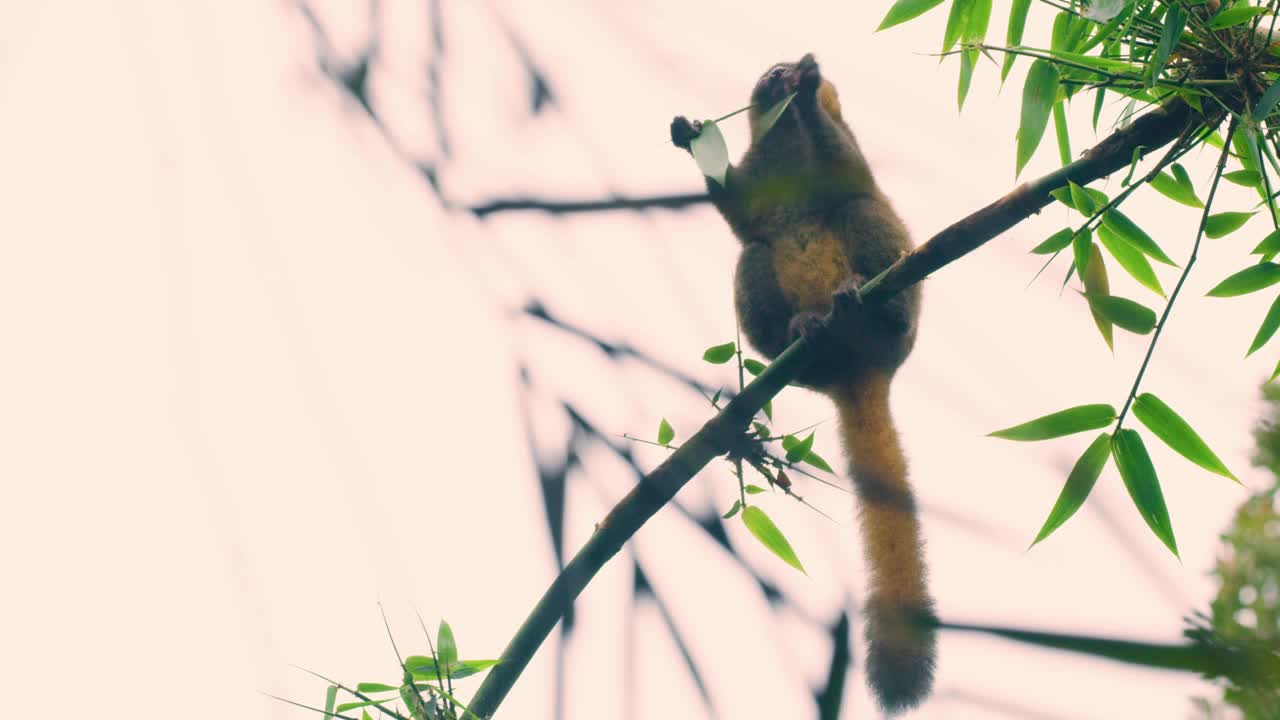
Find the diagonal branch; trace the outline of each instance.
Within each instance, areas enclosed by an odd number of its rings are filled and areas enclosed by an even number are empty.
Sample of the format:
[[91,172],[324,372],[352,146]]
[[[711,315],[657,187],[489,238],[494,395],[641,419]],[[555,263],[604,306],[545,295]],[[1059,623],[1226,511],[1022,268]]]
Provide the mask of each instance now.
[[[479,717],[490,719],[544,640],[602,566],[703,467],[738,441],[762,406],[802,372],[814,358],[814,343],[802,337],[776,358],[773,363],[615,506],[592,536],[547,589],[480,686],[469,708]],[[1074,162],[1019,188],[945,229],[863,287],[863,301],[874,305],[918,282],[940,268],[974,250],[1052,202],[1049,192],[1073,181],[1083,186],[1129,165],[1135,152],[1143,156],[1173,141],[1199,119],[1183,101],[1174,99],[1103,140]]]

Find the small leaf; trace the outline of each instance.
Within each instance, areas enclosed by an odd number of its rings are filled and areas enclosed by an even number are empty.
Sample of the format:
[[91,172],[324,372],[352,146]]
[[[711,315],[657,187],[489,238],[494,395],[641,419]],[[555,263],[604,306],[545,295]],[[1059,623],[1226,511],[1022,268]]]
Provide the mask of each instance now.
[[1017,132],[1016,175],[1020,173],[1030,159],[1042,139],[1057,93],[1060,79],[1059,72],[1053,64],[1041,59],[1034,62],[1029,70],[1023,89],[1020,125]]
[[1205,235],[1210,238],[1218,238],[1228,235],[1243,226],[1256,213],[1236,212],[1224,212],[1210,215],[1205,222]]
[[758,436],[762,438],[767,438],[770,436],[770,432],[767,426],[761,423],[752,421],[754,422],[752,424]]
[[715,393],[711,399],[711,405],[716,406],[721,396],[722,392],[722,388],[719,388]]
[[704,175],[715,180],[723,188],[729,161],[728,150],[723,136],[717,124],[713,121],[708,120],[703,122],[700,134],[693,138],[690,144],[690,150],[699,168]]
[[1231,297],[1247,294],[1273,285],[1280,281],[1280,265],[1272,262],[1263,262],[1249,267],[1232,275],[1210,290],[1206,295],[1214,297]]
[[[356,689],[363,694],[386,692],[394,692],[398,691],[398,686],[394,686],[380,683],[363,682],[365,683],[358,683]],[[410,667],[407,661],[405,667]]]
[[1060,251],[1072,243],[1073,231],[1071,228],[1064,228],[1055,233],[1031,250],[1030,252],[1036,254],[1052,254]]
[[1062,490],[1043,526],[1032,543],[1032,547],[1047,537],[1070,518],[1086,500],[1104,467],[1110,452],[1110,436],[1104,432],[1087,448],[1074,465]]
[[773,126],[792,101],[797,93],[793,92],[762,113],[755,126],[754,132],[758,133],[758,137],[764,137]]
[[429,656],[417,656],[411,655],[405,659],[405,666],[413,675],[416,679],[433,681],[437,680],[437,675],[457,679],[465,678],[479,673],[499,663],[498,659],[478,660],[459,660],[447,665],[441,664],[438,674],[435,659]]
[[1139,303],[1125,298],[1109,295],[1086,295],[1089,305],[1117,326],[1134,333],[1144,335],[1150,333],[1154,328],[1157,318],[1154,311]]
[[749,506],[743,510],[742,517],[743,522],[751,533],[767,548],[785,562],[803,573],[807,573],[786,538],[769,517],[758,506]]
[[772,399],[764,403],[762,407],[762,411],[763,413],[769,421],[772,421]]
[[745,493],[751,495],[758,494],[766,492],[765,489],[753,484],[746,484],[744,488]]
[[729,511],[722,515],[722,519],[731,519],[735,515],[736,515],[741,508],[741,504],[740,500],[735,500]]
[[974,68],[978,57],[978,51],[974,50],[965,50],[960,53],[960,68],[958,80],[957,95],[957,104],[958,110],[962,110],[966,98],[970,87]]
[[703,360],[709,363],[716,364],[722,364],[728,362],[733,356],[737,349],[735,343],[731,342],[711,347],[704,351]]
[[[1031,0],[1013,0],[1008,21],[1006,37],[1006,47],[1014,47],[1021,45]],[[1011,53],[1006,53],[1001,67],[1001,83],[1005,80],[1017,56]]]
[[760,361],[752,359],[744,359],[743,364],[744,368],[753,376],[757,376],[763,372],[767,367]]
[[1171,176],[1164,172],[1160,172],[1149,183],[1151,187],[1170,199],[1187,206],[1198,208],[1203,208],[1203,204],[1194,193],[1181,185]]
[[[1082,279],[1087,294],[1094,295],[1110,295],[1109,279],[1105,264],[1096,244],[1091,243],[1090,248],[1089,263]],[[1113,338],[1113,322],[1105,315],[1096,308],[1091,306],[1090,310],[1094,321],[1109,349],[1114,351]]]
[[447,622],[442,619],[438,627],[437,648],[436,646],[438,660],[444,667],[448,668],[458,662],[458,648],[451,628]]
[[1185,26],[1186,18],[1185,12],[1178,4],[1172,4],[1167,12],[1161,37],[1155,53],[1151,60],[1147,86],[1151,86],[1159,76],[1172,51],[1179,41]]
[[[1069,135],[1065,113],[1065,106],[1062,102],[1053,106],[1053,117],[1061,164],[1066,167],[1072,160]],[[1074,192],[1078,186],[1071,182],[1071,191]]]
[[1273,255],[1280,252],[1280,228],[1268,234],[1249,254],[1266,255]]
[[1166,297],[1158,278],[1146,257],[1132,245],[1122,239],[1104,223],[1098,227],[1098,237],[1102,244],[1127,273],[1142,285],[1164,297]]
[[1227,9],[1223,10],[1209,20],[1208,26],[1212,30],[1219,30],[1245,23],[1257,16],[1267,12],[1267,8],[1262,6],[1251,6],[1243,3]]
[[897,0],[877,28],[876,32],[889,28],[917,17],[940,4],[943,0]]
[[667,446],[674,438],[674,429],[665,418],[662,418],[659,427],[657,435],[657,444]]
[[[1087,212],[1076,204],[1072,197],[1070,186],[1063,186],[1050,192],[1050,195],[1063,204],[1087,217],[1091,217],[1092,213]],[[1084,187],[1083,189],[1089,198],[1094,207],[1100,207],[1106,205],[1109,201],[1109,197],[1104,193],[1096,189]]]
[[1076,269],[1081,278],[1083,279],[1088,269],[1088,265],[1090,258],[1090,249],[1093,245],[1092,238],[1092,233],[1087,229],[1085,229],[1075,235],[1072,243],[1073,247],[1073,257]]
[[1129,218],[1118,210],[1113,209],[1106,212],[1103,217],[1103,224],[1116,233],[1119,237],[1132,245],[1144,254],[1159,262],[1176,267],[1177,265],[1154,241],[1151,237]]
[[1083,214],[1087,216],[1092,216],[1096,209],[1092,199],[1084,190],[1081,186],[1077,184],[1073,181],[1069,181],[1069,185],[1070,193],[1074,207]]
[[1133,405],[1134,415],[1154,434],[1167,445],[1187,459],[1205,469],[1233,480],[1239,482],[1188,423],[1160,399],[1151,393],[1144,393],[1135,398]]
[[1019,425],[990,433],[989,436],[1016,441],[1036,441],[1055,438],[1089,430],[1099,429],[1111,423],[1116,418],[1116,412],[1113,406],[1106,404],[1092,404],[1077,406],[1050,414]]
[[1257,172],[1252,170],[1238,170],[1222,174],[1222,178],[1234,184],[1255,189],[1260,188],[1262,181],[1261,175]]
[[337,686],[330,685],[326,690],[324,710],[324,716],[327,718],[332,718],[335,710],[336,700],[338,690]]
[[1267,313],[1246,355],[1246,357],[1262,347],[1273,337],[1278,328],[1280,328],[1280,296],[1277,296]]
[[814,433],[811,432],[807,437],[794,444],[791,448],[786,450],[786,460],[791,463],[796,463],[805,459],[811,451],[814,439]]
[[816,452],[810,451],[805,458],[804,462],[828,473],[834,473],[834,472],[830,465],[820,456]]
[[1261,97],[1251,113],[1253,118],[1254,122],[1260,122],[1268,117],[1280,101],[1280,78],[1271,84]]
[[976,0],[953,0],[947,24],[944,31],[943,47],[942,52],[946,53],[953,49],[967,29],[972,11],[976,4]]
[[1144,520],[1152,531],[1177,558],[1178,552],[1173,531],[1158,479],[1140,435],[1135,430],[1123,429],[1116,432],[1112,440],[1112,453],[1127,491]]

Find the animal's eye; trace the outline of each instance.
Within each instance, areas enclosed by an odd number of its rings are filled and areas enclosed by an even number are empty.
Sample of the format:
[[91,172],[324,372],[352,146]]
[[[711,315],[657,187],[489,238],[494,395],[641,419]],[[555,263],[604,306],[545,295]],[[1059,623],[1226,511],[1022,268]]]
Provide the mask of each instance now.
[[775,67],[770,71],[769,76],[771,79],[776,80],[782,77],[783,73],[783,69],[780,67]]

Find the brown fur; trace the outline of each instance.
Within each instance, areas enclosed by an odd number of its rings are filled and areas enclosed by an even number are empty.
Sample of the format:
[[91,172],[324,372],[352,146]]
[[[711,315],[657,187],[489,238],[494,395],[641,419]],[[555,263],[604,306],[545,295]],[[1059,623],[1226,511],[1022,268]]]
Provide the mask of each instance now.
[[[772,359],[840,302],[827,327],[832,335],[819,344],[820,355],[797,381],[829,395],[838,408],[842,433],[861,510],[860,527],[871,574],[867,605],[868,677],[883,707],[892,712],[918,704],[931,689],[934,655],[932,602],[927,592],[919,524],[904,457],[889,410],[889,382],[914,345],[920,300],[919,289],[913,287],[873,309],[862,308],[856,286],[889,267],[912,248],[907,230],[877,186],[852,133],[843,120],[836,89],[820,75],[811,55],[798,62],[775,65],[760,78],[752,95],[752,145],[737,166],[729,168],[724,188],[708,179],[711,198],[744,246],[736,272],[735,305],[744,334],[757,349]],[[762,113],[793,91],[797,96],[771,129],[760,126]],[[673,124],[673,140],[682,122],[686,131],[692,126],[679,117]]]

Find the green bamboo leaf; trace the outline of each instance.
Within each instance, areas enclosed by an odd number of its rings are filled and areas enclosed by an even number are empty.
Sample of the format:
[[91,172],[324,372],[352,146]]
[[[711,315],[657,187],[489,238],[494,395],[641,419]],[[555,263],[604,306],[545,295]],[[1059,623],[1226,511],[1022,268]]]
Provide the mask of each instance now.
[[1165,293],[1151,265],[1145,256],[1132,245],[1124,240],[1104,223],[1097,228],[1099,241],[1128,274],[1141,284],[1165,298]]
[[[1069,189],[1073,207],[1086,216],[1092,216],[1096,210],[1093,200],[1084,189],[1073,181],[1069,181]],[[1061,105],[1055,106],[1055,112]]]
[[806,438],[795,443],[788,449],[785,448],[786,443],[784,442],[784,449],[786,449],[786,460],[791,463],[795,463],[803,461],[808,455],[812,448],[814,440],[814,433],[811,432]]
[[[1088,217],[1093,215],[1077,205],[1071,194],[1071,189],[1069,185],[1051,190],[1050,195],[1066,206]],[[1090,200],[1093,207],[1100,207],[1106,205],[1109,201],[1109,197],[1101,191],[1092,188],[1084,187],[1083,190]],[[1088,203],[1084,207],[1089,207]]]
[[962,35],[962,40],[968,44],[980,44],[984,42],[989,24],[992,7],[992,0],[974,0],[965,29]]
[[[394,686],[380,683],[364,682],[357,684],[356,690],[363,694],[387,692],[394,692],[398,691],[398,686]],[[406,667],[411,667],[407,659],[406,661]]]
[[1238,170],[1222,174],[1222,178],[1234,184],[1255,189],[1261,188],[1262,180],[1261,176],[1258,172],[1250,170]]
[[1272,262],[1264,262],[1249,267],[1232,275],[1210,290],[1206,295],[1214,297],[1231,297],[1247,294],[1273,285],[1280,281],[1280,265]]
[[[1102,109],[1105,103],[1105,88],[1100,87],[1095,90],[1095,98],[1092,116],[1092,127],[1095,132],[1097,131],[1098,120]],[[1140,146],[1134,150],[1134,155],[1135,159],[1140,156]],[[1130,175],[1132,174],[1134,168],[1131,164]],[[1127,186],[1127,181],[1122,183],[1122,186]]]
[[443,618],[439,623],[436,651],[440,663],[447,668],[458,662],[458,648],[451,627]]
[[1208,25],[1211,30],[1219,30],[1245,23],[1257,16],[1267,12],[1267,8],[1263,6],[1251,6],[1243,3],[1223,10],[1210,19]]
[[437,677],[448,677],[456,680],[472,676],[498,664],[500,660],[495,659],[477,660],[459,660],[447,665],[442,663],[437,671],[435,657],[411,655],[405,659],[405,666],[411,673],[415,679],[422,680],[436,681]]
[[1149,183],[1151,187],[1170,199],[1187,206],[1198,208],[1203,208],[1203,204],[1192,190],[1188,189],[1181,185],[1171,176],[1164,172],[1159,172]]
[[718,126],[714,121],[707,120],[702,123],[701,132],[690,142],[690,150],[699,168],[704,175],[715,180],[722,188],[725,184],[725,178],[729,162],[727,147],[723,136]]
[[[1013,0],[1008,23],[1006,37],[1006,47],[1014,47],[1021,45],[1031,0]],[[1017,56],[1011,53],[1006,53],[1001,67],[1001,83],[1005,80]]]
[[761,494],[767,491],[763,488],[753,484],[746,484],[744,488],[745,493],[750,495]]
[[764,137],[773,126],[795,97],[797,93],[792,92],[760,115],[760,119],[757,123],[758,130],[753,131],[758,133],[758,137]]
[[743,366],[751,375],[756,376],[760,375],[766,368],[765,364],[757,360],[748,358],[743,360]]
[[1134,415],[1154,434],[1167,445],[1187,459],[1205,469],[1233,480],[1239,483],[1238,479],[1230,472],[1224,464],[1185,420],[1160,399],[1151,393],[1144,393],[1135,398],[1133,405]]
[[1226,236],[1243,226],[1256,213],[1250,212],[1223,212],[1210,215],[1205,222],[1205,235],[1210,238],[1218,238]]
[[1030,252],[1036,254],[1052,254],[1060,251],[1072,243],[1073,231],[1071,228],[1064,228],[1055,233],[1031,250]]
[[1280,252],[1280,228],[1267,235],[1251,252],[1251,254],[1264,255],[1273,255]]
[[1116,418],[1116,412],[1113,406],[1106,404],[1091,404],[1077,406],[1043,416],[1019,425],[990,433],[988,436],[1017,441],[1036,441],[1055,438],[1089,430],[1099,429],[1111,423]]
[[1085,294],[1091,309],[1095,310],[1115,325],[1134,333],[1144,335],[1150,333],[1154,328],[1157,319],[1154,311],[1139,303],[1122,297],[1106,295]]
[[962,110],[968,92],[970,87],[973,72],[978,56],[978,50],[965,50],[960,53],[960,69],[958,81],[957,96],[957,102],[958,110]]
[[1121,429],[1116,432],[1111,444],[1112,453],[1125,486],[1132,500],[1150,529],[1174,555],[1178,556],[1176,541],[1157,476],[1140,435],[1135,430]]
[[1090,249],[1092,245],[1092,233],[1087,229],[1082,229],[1082,231],[1076,234],[1072,242],[1073,250],[1073,257],[1075,264],[1076,271],[1081,278],[1085,277],[1088,267],[1090,256]]
[[772,400],[770,400],[765,402],[761,409],[763,413],[769,421],[773,421],[772,414]]
[[730,519],[739,512],[741,508],[741,504],[740,500],[735,500],[729,511],[722,515],[722,519]]
[[952,0],[952,6],[944,33],[942,53],[950,52],[968,29],[971,15],[977,3],[977,0]]
[[722,364],[728,362],[734,355],[737,349],[735,343],[731,342],[720,345],[713,346],[704,351],[703,360],[709,363],[716,364]]
[[674,429],[665,418],[662,418],[659,427],[657,435],[657,444],[667,446],[674,438]]
[[326,690],[324,709],[324,718],[332,718],[335,710],[336,700],[338,690],[338,686],[330,685]]
[[897,0],[888,12],[876,31],[880,31],[889,28],[917,17],[940,4],[943,0]]
[[[1054,57],[1084,66],[1090,69],[1095,69],[1103,74],[1139,74],[1143,70],[1142,66],[1117,59],[1083,54],[1062,50],[1050,50],[1049,54]],[[1073,67],[1072,71],[1081,72],[1086,77],[1093,77],[1087,69]]]
[[1055,530],[1063,524],[1079,509],[1090,493],[1103,469],[1110,452],[1110,436],[1104,432],[1096,438],[1075,463],[1061,492],[1043,526],[1032,543],[1033,546],[1046,538]]
[[1179,185],[1189,192],[1195,193],[1194,185],[1187,170],[1179,163],[1172,163],[1171,168],[1172,174]]
[[1065,167],[1072,161],[1072,156],[1069,135],[1065,113],[1065,106],[1062,102],[1054,105],[1053,110],[1053,117],[1061,164]]
[[834,472],[830,465],[820,456],[815,452],[811,450],[804,459],[804,462],[824,471],[830,473],[834,473]]
[[1042,139],[1057,93],[1060,79],[1057,67],[1044,60],[1035,60],[1028,73],[1023,90],[1020,124],[1017,134],[1016,167],[1016,175],[1020,173],[1030,159]]
[[758,506],[749,506],[742,510],[742,520],[750,532],[767,548],[785,562],[803,573],[807,573],[786,538],[769,517]]
[[1180,39],[1186,22],[1186,15],[1181,6],[1175,3],[1170,6],[1165,18],[1163,31],[1155,53],[1151,58],[1147,84],[1149,88],[1159,76],[1173,49]]
[[1117,235],[1146,255],[1157,261],[1175,267],[1179,266],[1158,246],[1152,238],[1129,218],[1118,210],[1112,210],[1106,211],[1101,222]]
[[1064,11],[1056,14],[1052,28],[1050,47],[1050,52],[1069,50],[1069,43],[1068,38],[1070,33],[1073,17],[1071,13]]
[[1254,122],[1258,123],[1266,119],[1280,101],[1280,78],[1271,84],[1260,99],[1251,114]]
[[1280,296],[1277,296],[1267,313],[1246,355],[1246,357],[1262,347],[1273,337],[1278,328],[1280,330]]
[[[1096,244],[1090,244],[1089,263],[1082,279],[1086,293],[1094,295],[1110,295],[1109,276],[1102,255]],[[1109,349],[1114,351],[1113,340],[1113,322],[1098,310],[1091,307],[1091,314],[1094,321]]]

